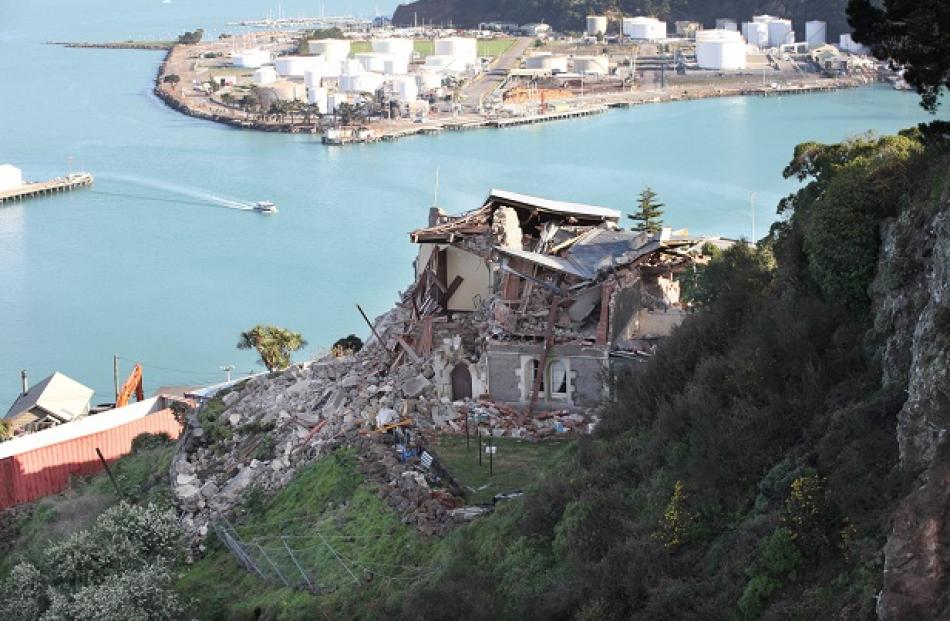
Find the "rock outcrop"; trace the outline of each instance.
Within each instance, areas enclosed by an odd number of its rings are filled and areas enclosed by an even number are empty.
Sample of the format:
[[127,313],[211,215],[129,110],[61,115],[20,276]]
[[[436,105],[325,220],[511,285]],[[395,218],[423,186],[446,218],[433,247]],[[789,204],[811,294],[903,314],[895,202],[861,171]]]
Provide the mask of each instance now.
[[882,250],[873,290],[875,329],[883,344],[883,382],[889,385],[906,386],[907,398],[898,416],[897,434],[901,468],[918,477],[910,494],[903,499],[893,519],[893,528],[885,547],[884,587],[878,602],[878,615],[882,619],[950,619],[950,433],[950,259],[950,191],[945,191],[934,211],[907,209],[900,217],[884,226]]

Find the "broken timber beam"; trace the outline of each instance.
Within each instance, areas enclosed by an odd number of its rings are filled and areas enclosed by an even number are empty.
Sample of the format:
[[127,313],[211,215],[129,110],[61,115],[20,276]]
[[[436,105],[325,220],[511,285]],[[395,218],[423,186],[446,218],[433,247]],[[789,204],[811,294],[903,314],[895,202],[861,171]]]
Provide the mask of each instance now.
[[531,399],[529,403],[527,414],[530,417],[533,413],[535,407],[539,396],[540,386],[543,379],[550,350],[553,345],[554,337],[554,329],[557,319],[560,296],[556,293],[552,298],[547,320],[544,339],[544,345],[541,358],[538,367],[538,371],[534,379]]

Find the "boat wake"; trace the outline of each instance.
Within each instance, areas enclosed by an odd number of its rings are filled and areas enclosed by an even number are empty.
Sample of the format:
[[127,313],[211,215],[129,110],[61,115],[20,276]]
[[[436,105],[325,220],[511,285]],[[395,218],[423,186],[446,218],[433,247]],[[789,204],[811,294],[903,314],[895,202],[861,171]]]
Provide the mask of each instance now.
[[[147,200],[161,200],[186,204],[209,204],[214,206],[244,211],[254,211],[254,203],[233,198],[209,193],[196,188],[136,176],[106,173],[98,175],[100,179],[109,179],[143,187],[150,188],[194,199],[193,201],[188,201],[169,199],[156,199],[155,197],[123,195],[134,198],[141,198]],[[108,194],[103,191],[99,194]]]

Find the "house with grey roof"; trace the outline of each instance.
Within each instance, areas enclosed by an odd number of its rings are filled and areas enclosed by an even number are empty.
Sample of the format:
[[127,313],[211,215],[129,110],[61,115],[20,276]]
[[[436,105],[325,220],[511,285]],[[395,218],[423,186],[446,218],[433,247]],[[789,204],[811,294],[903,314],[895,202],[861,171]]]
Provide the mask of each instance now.
[[23,390],[2,419],[11,424],[13,428],[34,431],[74,420],[89,413],[93,390],[59,372],[55,372],[30,388],[27,384],[25,372],[23,378]]

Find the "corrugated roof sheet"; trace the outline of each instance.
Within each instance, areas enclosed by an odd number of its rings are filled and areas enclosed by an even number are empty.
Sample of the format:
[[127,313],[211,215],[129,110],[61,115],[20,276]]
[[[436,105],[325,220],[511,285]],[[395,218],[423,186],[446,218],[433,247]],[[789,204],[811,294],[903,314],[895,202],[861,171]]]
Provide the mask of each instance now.
[[577,216],[601,220],[619,221],[622,215],[620,211],[596,206],[547,199],[493,188],[485,202],[486,204],[494,200],[504,203],[513,203],[530,206],[542,211],[570,216]]

